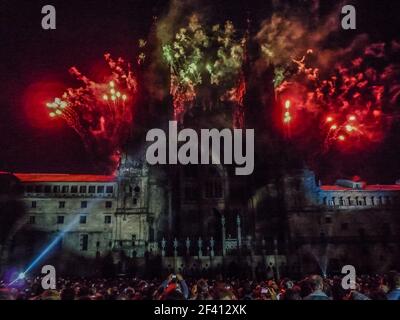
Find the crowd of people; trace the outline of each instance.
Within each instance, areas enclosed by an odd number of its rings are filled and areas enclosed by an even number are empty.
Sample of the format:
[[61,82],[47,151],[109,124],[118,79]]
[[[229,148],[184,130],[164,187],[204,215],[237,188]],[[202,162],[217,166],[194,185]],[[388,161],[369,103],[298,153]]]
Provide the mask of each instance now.
[[343,289],[341,277],[324,278],[318,275],[312,275],[298,281],[294,281],[286,278],[276,281],[272,279],[264,281],[257,281],[218,277],[214,279],[184,279],[180,274],[171,274],[164,281],[158,280],[147,281],[135,278],[119,277],[112,279],[98,279],[80,278],[72,279],[58,278],[55,289],[43,290],[40,278],[24,279],[12,286],[8,286],[4,281],[0,283],[0,300],[400,300],[400,273],[394,272],[386,275],[371,275],[358,277],[354,289]]

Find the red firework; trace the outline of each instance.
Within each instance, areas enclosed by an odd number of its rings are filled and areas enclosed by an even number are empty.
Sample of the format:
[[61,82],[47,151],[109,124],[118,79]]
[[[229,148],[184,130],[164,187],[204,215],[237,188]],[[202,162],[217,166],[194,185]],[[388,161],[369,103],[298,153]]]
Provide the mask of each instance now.
[[[301,138],[305,134],[311,134],[309,126],[318,127],[323,144],[323,150],[327,151],[334,145],[340,145],[342,150],[356,150],[375,143],[382,141],[392,120],[397,114],[398,99],[400,95],[400,67],[395,65],[385,65],[387,54],[384,45],[373,45],[366,48],[364,54],[348,63],[337,64],[330,75],[322,76],[318,68],[309,67],[307,62],[313,53],[310,49],[302,59],[292,59],[297,71],[277,88],[277,96],[283,101],[289,101],[282,107],[284,114],[283,120],[285,127],[292,127],[292,136]],[[291,104],[290,110],[287,110],[287,103]]]
[[84,85],[78,88],[68,88],[61,98],[55,98],[53,102],[47,103],[47,107],[50,109],[49,116],[52,118],[60,117],[79,134],[87,149],[91,154],[97,158],[106,162],[107,169],[114,170],[118,164],[122,147],[129,135],[133,116],[133,104],[135,96],[137,92],[137,81],[133,74],[130,64],[125,62],[121,57],[116,61],[111,58],[109,54],[105,54],[105,59],[111,71],[111,75],[107,81],[103,83],[98,83],[89,79],[85,76],[75,67],[70,68],[70,73]]

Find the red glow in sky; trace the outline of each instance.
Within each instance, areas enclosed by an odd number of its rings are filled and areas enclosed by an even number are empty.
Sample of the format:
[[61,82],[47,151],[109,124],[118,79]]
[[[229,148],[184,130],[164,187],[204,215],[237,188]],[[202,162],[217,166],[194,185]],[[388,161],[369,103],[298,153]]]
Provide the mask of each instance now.
[[63,92],[65,85],[59,82],[53,81],[54,82],[46,81],[41,81],[30,84],[25,91],[22,96],[22,104],[27,124],[39,128],[54,128],[60,125],[60,121],[49,121],[49,116],[48,111],[43,106],[49,101],[49,97],[56,96]]

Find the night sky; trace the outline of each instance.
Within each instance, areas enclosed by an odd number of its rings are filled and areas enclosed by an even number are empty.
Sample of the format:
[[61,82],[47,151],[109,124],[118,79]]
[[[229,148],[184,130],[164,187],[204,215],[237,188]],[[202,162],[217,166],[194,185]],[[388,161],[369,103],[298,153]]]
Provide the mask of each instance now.
[[[154,16],[162,16],[168,10],[168,2],[159,0],[137,0],[101,1],[97,0],[39,1],[3,0],[0,4],[0,62],[1,91],[0,98],[0,171],[37,172],[93,172],[92,165],[77,135],[61,121],[49,121],[44,103],[63,92],[64,87],[75,85],[67,69],[73,65],[92,76],[98,74],[98,66],[103,64],[102,55],[109,51],[113,56],[134,57],[136,43],[139,38],[147,38]],[[376,0],[374,1],[358,1],[358,32],[368,33],[372,39],[383,40],[395,38],[400,30],[400,1]],[[366,175],[377,182],[388,182],[400,177],[399,155],[400,130],[395,128],[385,143],[372,153],[355,157],[349,163],[349,174],[353,173],[361,175],[360,168],[365,169]],[[215,19],[232,19],[237,26],[245,26],[247,14],[255,26],[270,14],[270,1],[223,1],[199,1]],[[57,12],[57,29],[46,31],[41,28],[41,7],[47,4],[55,5]],[[323,11],[337,1],[323,1]],[[297,4],[302,1],[289,1]]]

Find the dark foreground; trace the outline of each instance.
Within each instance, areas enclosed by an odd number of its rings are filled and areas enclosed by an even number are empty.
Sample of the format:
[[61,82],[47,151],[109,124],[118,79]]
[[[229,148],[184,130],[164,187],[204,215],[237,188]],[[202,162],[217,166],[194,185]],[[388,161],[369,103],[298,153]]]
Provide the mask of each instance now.
[[355,289],[343,289],[341,277],[335,277],[323,279],[319,276],[310,276],[298,281],[294,281],[289,279],[258,281],[231,279],[220,277],[214,280],[206,279],[184,279],[179,275],[171,275],[163,281],[159,280],[146,281],[141,279],[124,277],[111,279],[95,279],[83,278],[69,279],[59,278],[56,285],[56,289],[43,289],[40,278],[21,280],[11,286],[7,286],[4,281],[0,283],[0,300],[400,300],[400,274],[395,272],[385,275],[370,275],[358,277]]

